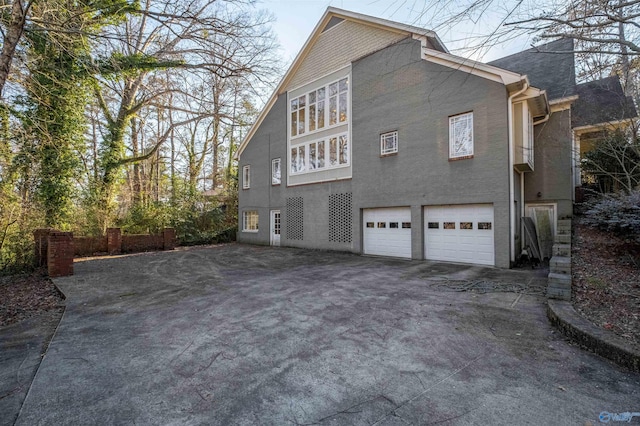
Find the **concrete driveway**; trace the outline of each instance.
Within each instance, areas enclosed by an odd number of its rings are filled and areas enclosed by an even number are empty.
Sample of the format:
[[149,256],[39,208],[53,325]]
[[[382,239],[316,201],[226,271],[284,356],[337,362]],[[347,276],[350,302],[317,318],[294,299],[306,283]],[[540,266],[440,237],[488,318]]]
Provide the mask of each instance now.
[[598,424],[599,413],[640,412],[640,375],[629,373],[564,341],[547,323],[541,285],[545,282],[536,271],[512,271],[417,261],[407,261],[362,257],[349,254],[233,245],[76,262],[74,276],[55,281],[67,296],[67,309],[23,405],[17,425],[74,424],[356,425],[489,424],[495,425]]

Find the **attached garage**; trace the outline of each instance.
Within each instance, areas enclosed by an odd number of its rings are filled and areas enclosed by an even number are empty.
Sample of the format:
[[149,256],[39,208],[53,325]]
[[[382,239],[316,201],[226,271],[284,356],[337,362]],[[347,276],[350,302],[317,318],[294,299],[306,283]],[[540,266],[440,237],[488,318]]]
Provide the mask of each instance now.
[[409,207],[400,207],[396,208],[387,208],[367,209],[363,210],[363,250],[364,254],[407,258],[411,258],[411,212]]
[[494,234],[494,209],[492,204],[470,204],[468,205],[452,205],[430,206],[424,207],[425,255],[426,259],[485,265],[495,265]]

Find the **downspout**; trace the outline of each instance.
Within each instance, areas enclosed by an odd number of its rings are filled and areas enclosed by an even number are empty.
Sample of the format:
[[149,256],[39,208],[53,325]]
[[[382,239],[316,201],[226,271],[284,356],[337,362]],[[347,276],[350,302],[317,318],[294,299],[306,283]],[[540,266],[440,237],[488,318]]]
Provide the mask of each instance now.
[[523,83],[523,88],[508,97],[508,137],[509,173],[509,200],[510,222],[510,261],[515,263],[515,239],[516,217],[516,208],[514,202],[514,193],[515,189],[514,174],[514,152],[513,146],[514,142],[513,133],[513,99],[517,96],[525,92],[529,87],[529,83],[526,77],[521,80]]

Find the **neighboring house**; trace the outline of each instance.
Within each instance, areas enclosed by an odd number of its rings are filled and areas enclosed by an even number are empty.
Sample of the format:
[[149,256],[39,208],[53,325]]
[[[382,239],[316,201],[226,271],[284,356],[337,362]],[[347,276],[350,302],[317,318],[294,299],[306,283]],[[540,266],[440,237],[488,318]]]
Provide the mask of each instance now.
[[329,7],[238,150],[240,177],[238,238],[239,242],[347,251],[365,254],[510,267],[524,247],[521,217],[527,215],[547,216],[551,231],[557,218],[571,215],[577,159],[573,154],[571,105],[579,99],[572,53],[544,64],[533,58],[534,72],[519,68],[525,56],[538,57],[530,50],[487,65],[449,54],[434,32]]

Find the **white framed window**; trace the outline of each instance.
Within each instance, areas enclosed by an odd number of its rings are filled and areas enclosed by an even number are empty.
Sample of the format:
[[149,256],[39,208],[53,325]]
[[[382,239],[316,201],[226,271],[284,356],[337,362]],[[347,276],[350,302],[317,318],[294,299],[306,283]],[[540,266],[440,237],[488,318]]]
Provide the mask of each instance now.
[[276,158],[272,160],[272,170],[271,168],[272,185],[277,185],[281,184],[281,160],[280,158]]
[[250,165],[245,165],[244,167],[243,165],[242,184],[242,188],[245,189],[249,189],[250,187]]
[[449,159],[460,159],[473,157],[474,151],[473,118],[473,112],[466,113],[449,117]]
[[290,127],[290,138],[298,137],[327,128],[348,123],[349,83],[349,77],[347,76],[306,93],[290,100],[289,105]]
[[300,174],[334,168],[348,166],[350,163],[350,149],[346,133],[318,140],[295,146],[290,149],[290,174]]
[[380,155],[388,155],[393,154],[398,152],[398,132],[396,131],[388,132],[380,135]]
[[243,211],[242,218],[242,228],[243,232],[258,232],[259,215],[257,211]]

